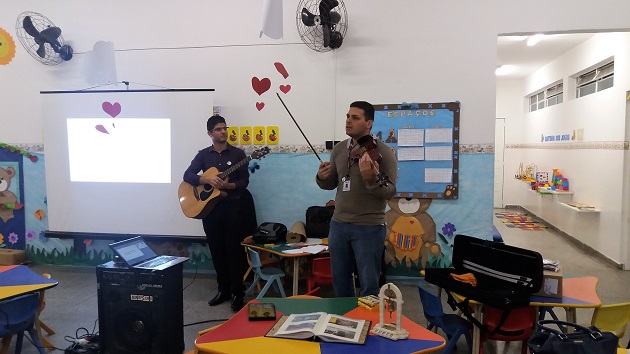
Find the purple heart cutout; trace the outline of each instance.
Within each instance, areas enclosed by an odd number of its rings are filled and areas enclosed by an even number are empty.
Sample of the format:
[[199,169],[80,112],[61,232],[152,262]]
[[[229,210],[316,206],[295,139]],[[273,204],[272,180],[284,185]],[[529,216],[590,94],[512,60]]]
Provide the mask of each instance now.
[[102,109],[113,118],[120,114],[121,110],[121,106],[117,101],[113,104],[109,102],[103,102],[102,105]]

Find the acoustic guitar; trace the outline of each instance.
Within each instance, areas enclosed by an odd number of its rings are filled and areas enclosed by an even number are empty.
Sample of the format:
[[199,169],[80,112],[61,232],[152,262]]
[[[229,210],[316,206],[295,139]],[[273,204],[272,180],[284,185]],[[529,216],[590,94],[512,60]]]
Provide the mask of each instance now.
[[[180,205],[185,216],[190,218],[201,219],[208,215],[217,203],[227,195],[227,192],[214,188],[208,184],[204,184],[197,186],[193,186],[183,180],[178,189],[178,194]],[[223,172],[219,172],[214,166],[210,168],[201,175],[203,176],[212,176],[219,175],[220,179],[224,179],[239,168],[253,159],[260,159],[270,152],[269,147],[265,147],[256,150],[249,156],[235,164]]]

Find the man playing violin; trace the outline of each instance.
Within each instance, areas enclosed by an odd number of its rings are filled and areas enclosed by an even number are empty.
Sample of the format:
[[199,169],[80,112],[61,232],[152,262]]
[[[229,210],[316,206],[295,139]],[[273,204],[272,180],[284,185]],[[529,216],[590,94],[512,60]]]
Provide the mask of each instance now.
[[350,138],[339,143],[333,148],[329,162],[321,162],[316,177],[316,184],[322,189],[331,190],[337,188],[335,200],[335,209],[331,222],[328,240],[335,293],[339,297],[356,297],[353,276],[355,261],[358,271],[358,276],[361,287],[359,296],[378,295],[382,256],[386,237],[385,212],[387,201],[395,195],[396,190],[395,183],[397,175],[397,161],[393,152],[386,144],[370,135],[374,120],[374,106],[366,101],[352,102],[346,116],[345,131]]

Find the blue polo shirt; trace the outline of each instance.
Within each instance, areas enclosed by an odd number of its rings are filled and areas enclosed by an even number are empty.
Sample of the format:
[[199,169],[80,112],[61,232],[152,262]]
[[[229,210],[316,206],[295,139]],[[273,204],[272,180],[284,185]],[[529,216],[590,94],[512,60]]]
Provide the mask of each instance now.
[[[244,151],[229,144],[228,143],[226,149],[220,152],[216,151],[212,145],[199,151],[193,159],[190,165],[184,173],[183,178],[184,181],[194,186],[200,185],[200,175],[197,174],[201,171],[205,172],[212,167],[216,168],[220,174],[221,173],[243,160],[247,158]],[[236,190],[226,190],[228,197],[237,194],[239,190],[247,188],[249,181],[249,176],[248,163],[244,163],[243,165],[228,175],[228,181],[236,184]]]

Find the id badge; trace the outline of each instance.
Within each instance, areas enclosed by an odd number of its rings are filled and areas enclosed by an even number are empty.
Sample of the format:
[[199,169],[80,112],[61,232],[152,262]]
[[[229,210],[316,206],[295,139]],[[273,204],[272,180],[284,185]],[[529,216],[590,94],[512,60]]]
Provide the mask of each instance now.
[[343,181],[343,191],[345,192],[350,191],[350,181],[349,179],[345,179],[347,180]]

